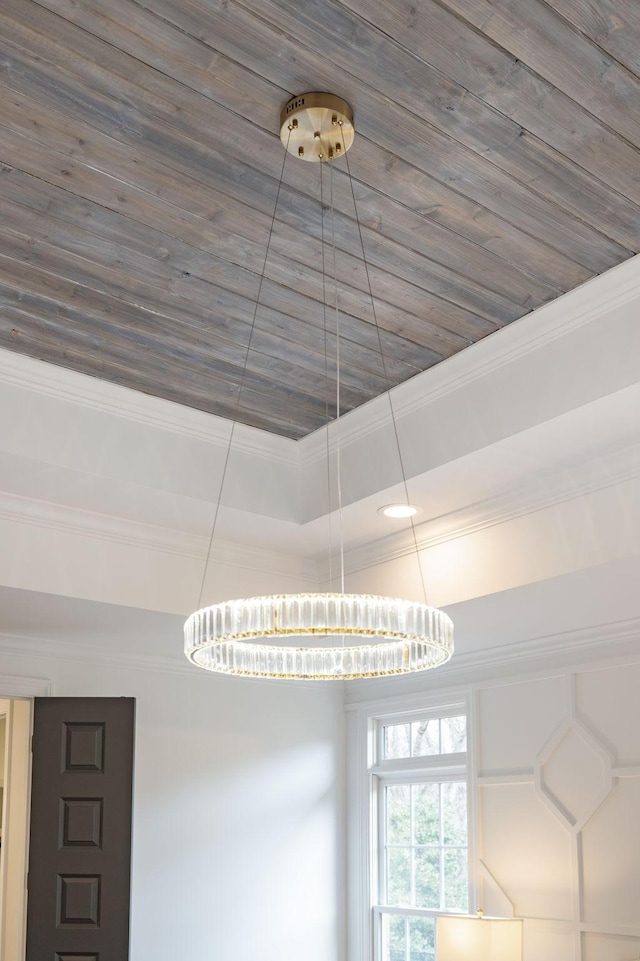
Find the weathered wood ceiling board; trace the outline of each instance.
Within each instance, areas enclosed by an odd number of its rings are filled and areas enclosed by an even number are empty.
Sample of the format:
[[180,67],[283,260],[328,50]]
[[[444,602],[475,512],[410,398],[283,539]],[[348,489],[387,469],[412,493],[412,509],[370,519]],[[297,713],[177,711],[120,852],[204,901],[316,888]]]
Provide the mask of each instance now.
[[[3,0],[0,10],[0,52],[3,88],[0,108],[0,346],[297,439],[335,416],[334,311],[323,306],[334,285],[323,278],[322,263],[331,274],[335,243],[340,309],[342,410],[347,412],[640,251],[640,5],[634,0],[87,0]],[[278,137],[279,109],[292,94],[329,89],[352,103],[358,131],[354,148],[331,169],[288,159],[272,224],[284,156]],[[366,254],[363,260],[354,195]]]

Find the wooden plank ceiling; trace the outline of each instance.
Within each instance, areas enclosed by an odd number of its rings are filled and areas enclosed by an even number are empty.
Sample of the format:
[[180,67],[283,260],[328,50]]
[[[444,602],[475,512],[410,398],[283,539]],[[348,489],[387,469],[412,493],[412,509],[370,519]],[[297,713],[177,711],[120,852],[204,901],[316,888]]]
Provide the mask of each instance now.
[[[332,272],[330,194],[332,189],[341,332],[341,408],[346,412],[640,251],[640,2],[634,0],[93,0],[4,0],[0,7],[0,46],[3,88],[0,106],[0,346],[297,439],[335,417],[335,363],[324,354],[334,355],[335,311],[323,309],[322,235],[328,240],[327,271]],[[358,133],[351,153],[323,171],[324,214],[320,206],[320,165],[287,160],[266,265],[264,261],[284,155],[278,136],[280,108],[291,95],[315,89],[332,91],[352,103]],[[346,163],[348,158],[366,256],[363,260]]]

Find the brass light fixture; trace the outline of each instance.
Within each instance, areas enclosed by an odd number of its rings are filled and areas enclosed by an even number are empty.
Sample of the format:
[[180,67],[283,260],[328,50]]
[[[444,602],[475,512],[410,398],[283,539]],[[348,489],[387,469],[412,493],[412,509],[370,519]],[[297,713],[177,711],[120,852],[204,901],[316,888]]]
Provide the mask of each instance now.
[[[185,622],[185,654],[192,663],[207,670],[246,677],[322,680],[378,677],[426,670],[444,664],[453,654],[453,625],[447,614],[421,602],[364,594],[352,594],[344,592],[344,562],[341,548],[341,592],[284,594],[230,600],[198,609]],[[348,104],[334,94],[311,92],[291,98],[282,109],[280,137],[287,154],[307,162],[333,164],[345,156],[360,240],[362,236],[346,153],[354,142],[353,112]],[[284,170],[284,159],[251,329],[253,333]],[[339,436],[340,403],[339,316],[336,297],[337,393],[335,426]],[[211,537],[212,541],[233,437],[233,423]],[[369,290],[382,364],[384,360],[370,284]],[[399,444],[398,453],[402,470],[407,504],[409,500]],[[246,370],[246,358],[238,398],[239,406]],[[338,487],[341,513],[339,450],[338,442]],[[398,440],[390,395],[389,402],[395,435]],[[208,556],[200,594],[200,604],[209,560]],[[414,529],[415,556],[420,564]],[[252,347],[250,335],[246,356]],[[367,269],[363,244],[362,258]]]

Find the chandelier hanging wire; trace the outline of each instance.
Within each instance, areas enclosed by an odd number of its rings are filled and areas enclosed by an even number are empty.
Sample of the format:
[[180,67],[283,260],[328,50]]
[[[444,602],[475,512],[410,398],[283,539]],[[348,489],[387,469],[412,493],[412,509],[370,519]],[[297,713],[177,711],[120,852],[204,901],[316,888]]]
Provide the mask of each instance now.
[[[333,161],[345,155],[347,174],[378,345],[406,502],[410,504],[407,482],[380,331],[348,157],[354,136],[353,117],[349,104],[329,93],[306,93],[290,99],[281,111],[281,138],[284,154],[276,195],[223,468],[196,610],[184,623],[185,654],[192,663],[209,671],[246,677],[317,680],[367,678],[412,673],[434,668],[448,661],[453,653],[453,625],[447,614],[429,606],[414,521],[410,521],[424,602],[359,593],[346,593],[340,447],[340,313],[338,299],[333,182]],[[320,192],[325,373],[329,385],[328,340],[324,214],[323,167],[329,164],[329,200],[335,323],[336,357],[335,436],[340,592],[333,592],[333,574],[331,522],[330,420],[327,395],[326,412],[327,483],[329,494],[329,593],[280,594],[229,600],[201,607],[238,415],[240,409],[288,153],[304,161],[320,163]]]

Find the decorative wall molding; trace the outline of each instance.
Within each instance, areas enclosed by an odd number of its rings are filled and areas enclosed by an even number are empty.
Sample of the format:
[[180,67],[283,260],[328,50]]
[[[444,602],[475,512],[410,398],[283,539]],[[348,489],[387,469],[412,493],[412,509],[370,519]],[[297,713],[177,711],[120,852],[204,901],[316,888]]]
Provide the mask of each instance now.
[[[547,741],[540,743],[535,761],[535,779],[532,784],[534,795],[567,834],[570,846],[571,876],[571,915],[559,919],[531,917],[525,912],[525,945],[529,942],[527,919],[537,925],[562,923],[571,933],[573,961],[582,961],[591,956],[585,944],[585,934],[608,940],[624,939],[637,943],[640,929],[636,924],[619,924],[615,912],[606,915],[607,898],[600,902],[595,923],[584,921],[588,911],[585,890],[588,881],[597,889],[597,878],[601,868],[600,859],[592,848],[585,856],[584,835],[594,818],[614,800],[617,774],[614,765],[614,751],[604,743],[593,727],[582,722],[577,714],[577,689],[580,677],[590,672],[578,668],[565,672],[561,700],[563,716]],[[517,866],[511,869],[498,848],[494,823],[492,851],[514,889],[509,895],[516,904],[518,886],[524,898],[528,894]],[[480,735],[483,750],[494,736],[501,744],[500,725],[495,718]],[[606,884],[624,888],[629,871],[628,861],[617,876],[610,864]],[[558,751],[563,752],[552,776],[559,778],[560,795],[556,794],[556,786],[548,784],[546,769]],[[606,850],[609,840],[616,844],[616,817],[609,822],[609,836],[600,834],[598,843]],[[506,778],[501,781],[479,779],[478,788],[489,786],[501,793],[501,787],[517,783]],[[531,857],[536,844],[535,839],[522,845],[525,856]],[[506,835],[519,829],[519,824],[509,824],[507,816],[503,825]],[[511,708],[518,703],[519,695],[514,691],[511,696]],[[630,721],[623,713],[618,722],[623,728]],[[539,882],[543,888],[546,880],[542,867]],[[514,717],[514,738],[517,743],[518,724]],[[484,818],[489,800],[485,796],[482,810]],[[482,861],[479,869],[482,877],[488,868]],[[637,846],[637,833],[635,839],[630,839],[631,851]],[[485,823],[481,817],[479,828],[482,837]],[[489,695],[492,687],[486,686],[480,690]],[[504,812],[504,802],[496,809]],[[541,701],[541,712],[544,717],[545,707]],[[507,711],[507,700],[500,702]],[[604,687],[599,694],[606,697]]]
[[[487,679],[477,676],[456,692],[469,696],[475,705],[473,731],[470,743],[472,797],[478,794],[476,835],[470,848],[478,885],[478,905],[491,915],[524,917],[525,957],[534,961],[586,961],[591,958],[634,959],[640,948],[640,927],[636,921],[633,883],[640,833],[633,815],[639,792],[629,782],[613,783],[620,776],[612,761],[618,752],[629,753],[634,743],[628,726],[636,730],[640,713],[633,692],[640,676],[639,621],[606,628],[606,637],[634,634],[634,650],[625,660],[573,661],[573,666],[530,673],[523,670],[503,680],[492,671]],[[442,668],[437,671],[437,684],[417,692],[391,695],[386,681],[381,684],[388,696],[348,702],[350,739],[349,768],[363,767],[371,718],[421,705],[423,711],[438,698],[445,705],[454,695]],[[352,818],[366,823],[368,770],[360,771],[362,786],[352,805]],[[499,776],[481,775],[484,759],[492,759]],[[579,703],[591,723],[587,730],[576,709]],[[628,696],[634,700],[626,712],[619,702]],[[361,685],[349,682],[346,699]],[[640,768],[632,768],[628,777],[640,778]],[[361,842],[357,864],[365,863]],[[623,790],[626,794],[622,809],[617,806]],[[363,828],[365,851],[369,836]],[[618,870],[617,857],[624,862]]]
[[507,893],[499,883],[482,859],[478,859],[478,873],[481,881],[493,888],[494,894],[503,902],[504,906],[501,916],[510,917],[515,917],[515,911],[513,902]]

